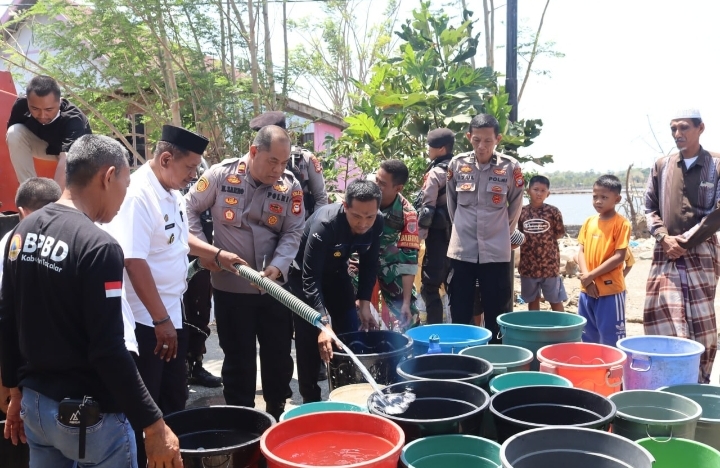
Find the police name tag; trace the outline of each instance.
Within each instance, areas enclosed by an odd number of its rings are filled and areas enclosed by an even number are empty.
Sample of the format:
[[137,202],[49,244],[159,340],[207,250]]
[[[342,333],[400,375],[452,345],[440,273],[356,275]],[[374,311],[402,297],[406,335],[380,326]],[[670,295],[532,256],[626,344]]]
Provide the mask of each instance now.
[[165,230],[167,230],[171,229],[175,227],[175,223],[173,223],[165,225]]

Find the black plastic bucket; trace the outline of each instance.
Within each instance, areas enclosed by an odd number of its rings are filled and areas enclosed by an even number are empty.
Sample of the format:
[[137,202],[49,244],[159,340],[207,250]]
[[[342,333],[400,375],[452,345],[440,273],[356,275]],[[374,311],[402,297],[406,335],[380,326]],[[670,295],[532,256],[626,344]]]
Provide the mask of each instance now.
[[181,454],[185,468],[204,468],[212,466],[218,468],[257,468],[261,460],[265,463],[260,450],[260,439],[265,430],[276,422],[272,416],[264,412],[251,408],[231,406],[212,406],[208,407],[187,409],[165,416],[165,422],[179,438]]
[[397,374],[405,380],[449,380],[465,382],[481,387],[486,385],[493,373],[493,365],[486,360],[477,357],[455,354],[433,354],[413,357],[402,362],[397,367]]
[[[389,385],[402,381],[395,370],[398,364],[412,356],[413,348],[413,340],[404,334],[390,331],[357,331],[338,335],[339,339],[357,355],[359,360],[369,371],[379,385]],[[347,354],[335,348],[329,366],[329,383],[330,391],[346,385],[364,383],[366,380]]]
[[416,380],[391,385],[382,390],[383,393],[401,393],[407,390],[415,394],[416,398],[404,413],[396,415],[389,415],[379,410],[373,402],[379,396],[375,393],[368,398],[368,406],[370,413],[378,415],[395,422],[403,429],[407,443],[419,438],[433,435],[456,434],[480,435],[481,425],[484,413],[489,403],[489,395],[479,387],[467,383],[443,380]]
[[655,459],[645,448],[622,437],[609,433],[589,429],[566,427],[552,427],[530,430],[514,436],[509,439],[502,445],[500,455],[503,468],[579,467],[594,468],[652,468]]
[[503,442],[514,435],[527,430],[549,426],[568,426],[607,430],[616,414],[616,406],[612,401],[596,393],[582,389],[552,386],[535,386],[510,389],[496,394],[491,398],[490,407],[497,431],[498,441]]
[[[3,434],[5,425],[5,421],[0,421],[0,467],[5,468],[29,468],[29,446],[26,444],[20,443],[16,446],[12,444],[11,440],[4,438]],[[1,416],[4,413],[0,413]]]

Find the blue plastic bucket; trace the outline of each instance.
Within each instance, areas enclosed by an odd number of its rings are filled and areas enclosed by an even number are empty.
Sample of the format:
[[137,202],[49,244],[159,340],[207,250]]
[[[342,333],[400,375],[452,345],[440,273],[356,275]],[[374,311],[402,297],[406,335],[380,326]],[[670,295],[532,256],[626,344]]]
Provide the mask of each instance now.
[[655,390],[661,387],[675,385],[697,383],[699,370],[700,358],[705,349],[703,345],[694,341],[682,338],[663,336],[650,335],[629,337],[617,341],[617,347],[626,353],[628,357],[624,364],[623,385],[623,390]]
[[427,353],[429,346],[429,339],[430,335],[437,334],[440,338],[440,346],[443,353],[458,353],[463,349],[473,346],[486,345],[490,340],[493,334],[488,330],[479,326],[456,324],[433,324],[413,328],[407,331],[406,335],[413,339],[413,351],[415,356]]
[[323,412],[339,411],[362,412],[367,412],[366,408],[355,404],[335,401],[324,401],[320,402],[307,403],[285,411],[280,417],[280,421],[281,421],[308,414]]

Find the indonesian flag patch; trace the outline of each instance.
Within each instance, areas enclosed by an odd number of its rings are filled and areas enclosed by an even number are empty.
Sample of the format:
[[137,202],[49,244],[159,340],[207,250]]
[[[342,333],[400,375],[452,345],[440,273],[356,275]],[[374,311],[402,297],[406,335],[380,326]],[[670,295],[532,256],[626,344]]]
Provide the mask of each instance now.
[[115,281],[113,282],[105,282],[105,288],[106,298],[121,297],[122,283],[121,281]]

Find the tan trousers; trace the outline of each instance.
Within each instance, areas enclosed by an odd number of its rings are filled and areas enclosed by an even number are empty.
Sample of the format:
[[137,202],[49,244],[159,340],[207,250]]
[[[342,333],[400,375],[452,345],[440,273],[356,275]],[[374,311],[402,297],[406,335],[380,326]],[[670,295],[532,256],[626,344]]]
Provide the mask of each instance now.
[[59,156],[46,154],[48,143],[38,137],[25,126],[21,124],[16,124],[7,129],[6,139],[12,164],[15,170],[19,184],[32,177],[36,177],[36,172],[34,164],[33,157],[40,159],[51,160],[57,160]]

